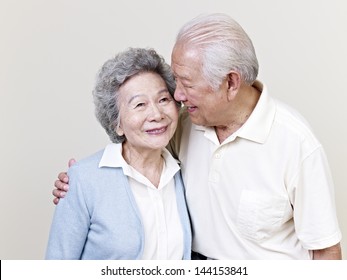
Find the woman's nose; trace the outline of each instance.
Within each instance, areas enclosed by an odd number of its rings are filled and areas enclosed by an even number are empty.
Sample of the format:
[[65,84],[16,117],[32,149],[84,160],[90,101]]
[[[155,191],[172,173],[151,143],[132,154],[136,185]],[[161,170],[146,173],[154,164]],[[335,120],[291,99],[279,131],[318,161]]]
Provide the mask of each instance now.
[[153,120],[157,121],[162,119],[163,117],[163,115],[162,108],[156,104],[152,104],[150,114],[150,119]]

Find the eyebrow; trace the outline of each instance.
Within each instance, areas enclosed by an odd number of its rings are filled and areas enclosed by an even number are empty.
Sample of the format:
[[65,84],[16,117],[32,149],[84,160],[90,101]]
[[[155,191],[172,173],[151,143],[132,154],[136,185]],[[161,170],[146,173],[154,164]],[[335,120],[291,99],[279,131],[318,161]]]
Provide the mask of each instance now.
[[[128,104],[129,104],[135,99],[139,97],[143,96],[143,94],[137,94],[133,96],[129,99]],[[166,89],[159,90],[157,94],[160,95],[164,93],[169,92],[169,90],[165,88]]]

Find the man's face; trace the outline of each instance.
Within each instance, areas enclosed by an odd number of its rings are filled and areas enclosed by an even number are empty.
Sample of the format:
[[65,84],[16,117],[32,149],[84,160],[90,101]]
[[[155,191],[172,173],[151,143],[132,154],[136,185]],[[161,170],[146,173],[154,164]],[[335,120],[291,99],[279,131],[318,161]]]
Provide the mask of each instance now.
[[171,59],[171,66],[176,79],[176,89],[174,95],[175,99],[179,102],[182,102],[186,107],[191,119],[194,124],[206,126],[213,126],[224,125],[222,113],[226,108],[227,102],[227,88],[226,83],[223,83],[218,90],[213,90],[206,80],[203,78],[202,67],[202,62],[198,52],[192,48],[188,49],[180,44],[174,46]]

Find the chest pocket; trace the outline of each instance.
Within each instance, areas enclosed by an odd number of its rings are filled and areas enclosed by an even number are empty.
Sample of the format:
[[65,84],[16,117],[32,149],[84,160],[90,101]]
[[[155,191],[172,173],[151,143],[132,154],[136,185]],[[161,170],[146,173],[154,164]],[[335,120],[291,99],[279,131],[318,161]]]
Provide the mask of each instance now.
[[281,227],[284,219],[286,206],[288,202],[286,197],[273,196],[254,191],[244,190],[242,193],[238,210],[237,225],[239,231],[245,238],[257,241],[264,240],[268,238]]

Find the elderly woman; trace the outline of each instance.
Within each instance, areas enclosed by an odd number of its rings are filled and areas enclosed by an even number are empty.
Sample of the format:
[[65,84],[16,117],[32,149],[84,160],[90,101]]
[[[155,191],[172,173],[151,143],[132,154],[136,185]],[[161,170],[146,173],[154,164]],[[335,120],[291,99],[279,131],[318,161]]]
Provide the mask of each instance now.
[[65,199],[61,200],[55,211],[50,233],[46,255],[47,259],[190,259],[191,237],[190,225],[184,195],[184,189],[178,164],[165,148],[176,129],[178,117],[178,107],[172,96],[175,89],[175,83],[170,68],[154,50],[133,48],[120,53],[106,62],[99,72],[93,94],[97,117],[112,141],[105,149],[76,163],[69,169],[70,189]]

